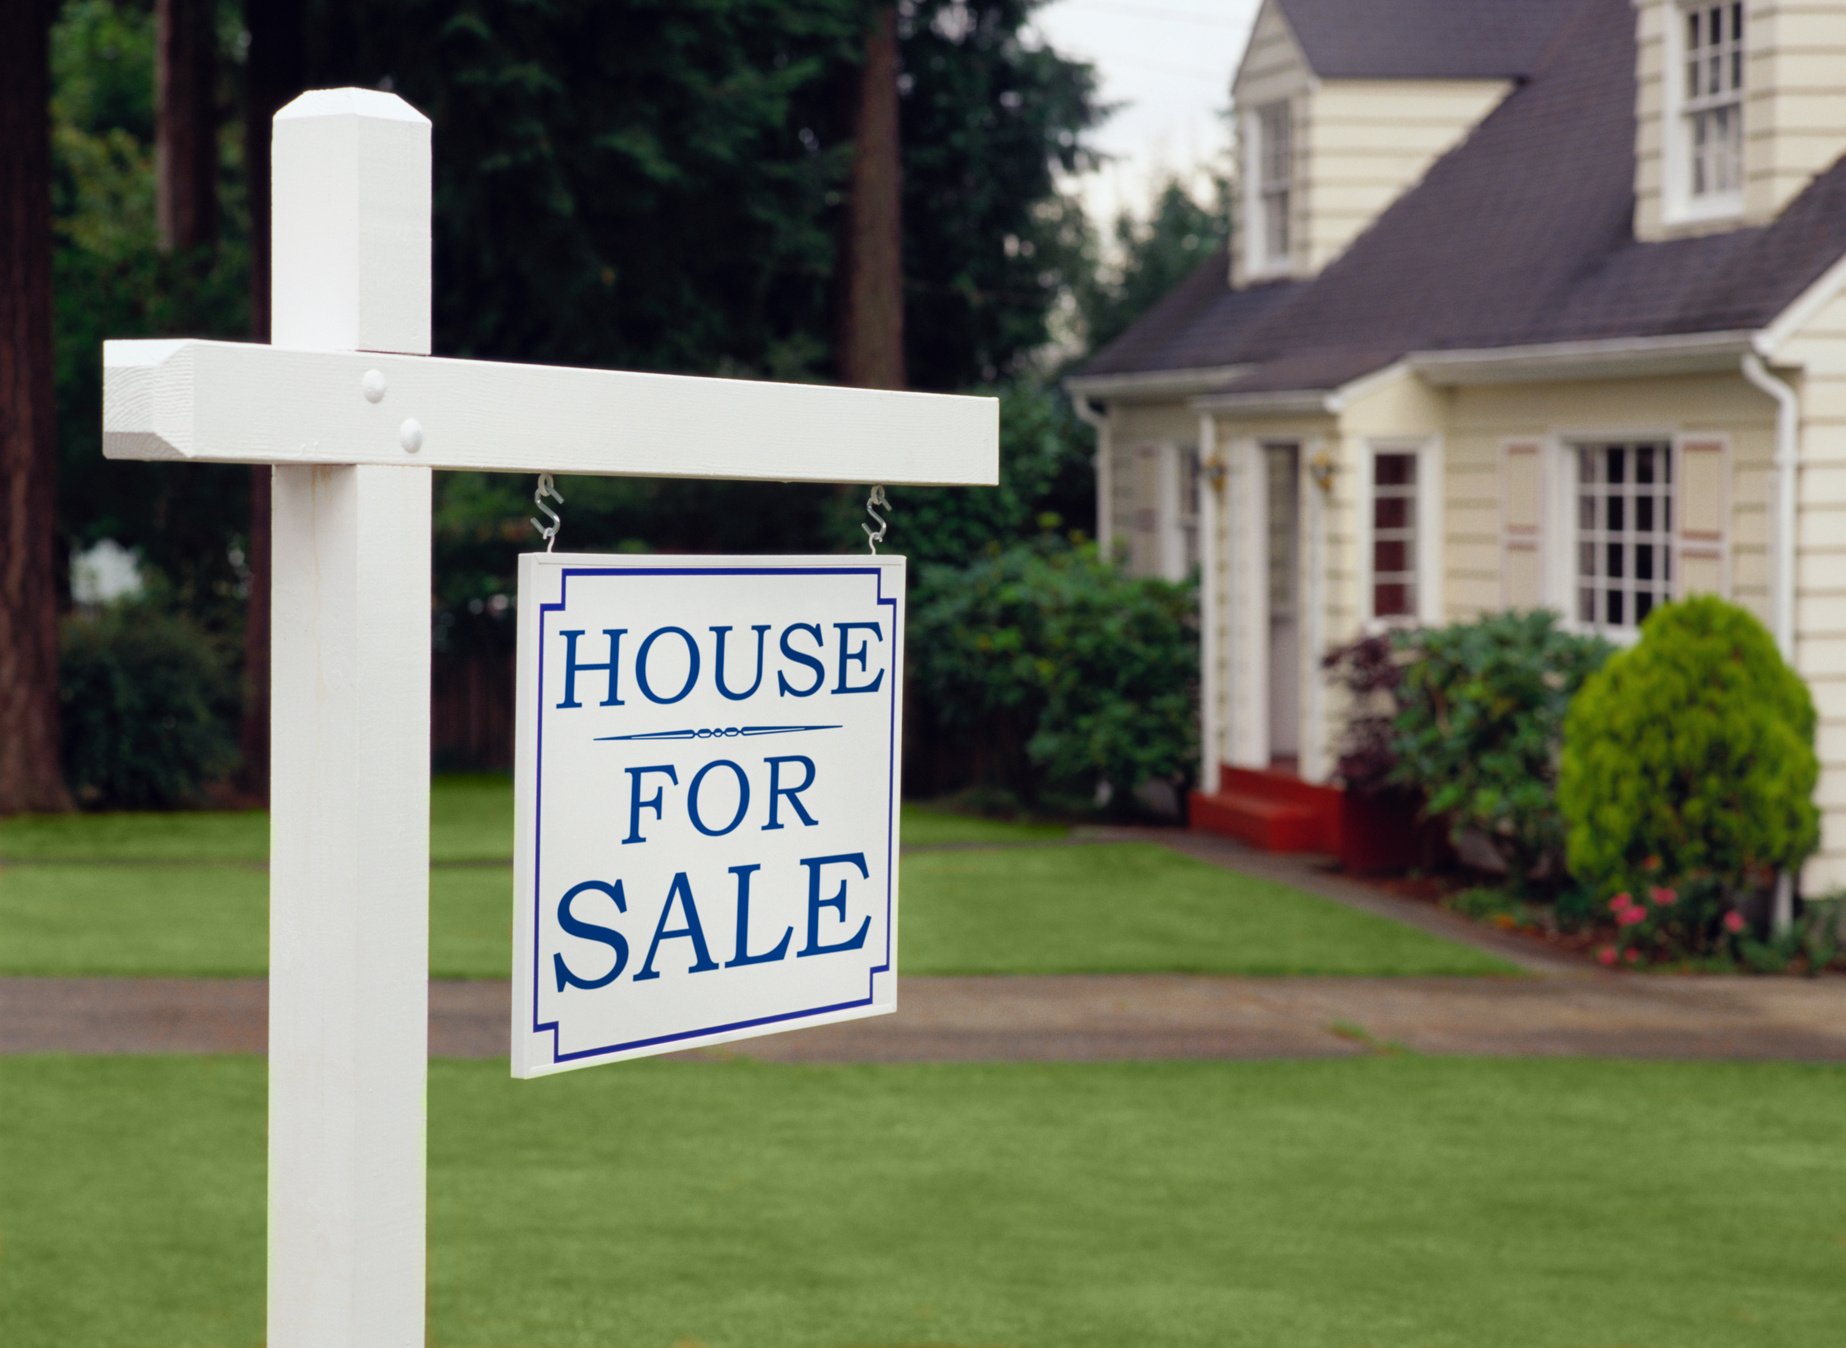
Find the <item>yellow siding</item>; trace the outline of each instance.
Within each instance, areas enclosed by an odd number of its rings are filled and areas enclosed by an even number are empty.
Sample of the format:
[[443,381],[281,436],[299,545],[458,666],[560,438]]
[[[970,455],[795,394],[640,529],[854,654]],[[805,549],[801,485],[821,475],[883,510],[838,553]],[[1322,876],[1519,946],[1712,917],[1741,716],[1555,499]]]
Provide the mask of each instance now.
[[1160,400],[1114,402],[1109,405],[1110,447],[1110,498],[1106,505],[1109,513],[1111,550],[1116,558],[1138,574],[1157,574],[1159,565],[1135,554],[1138,512],[1153,505],[1141,499],[1146,493],[1137,489],[1146,475],[1140,452],[1145,446],[1197,446],[1200,422],[1198,414],[1189,408],[1184,397],[1172,397]]
[[1260,10],[1232,86],[1233,97],[1244,106],[1268,102],[1291,95],[1308,83],[1311,77],[1305,58],[1273,0],[1266,0]]
[[1180,397],[1162,401],[1132,402],[1111,402],[1109,409],[1112,440],[1121,445],[1144,443],[1197,443],[1200,422],[1198,413],[1189,407],[1187,398]]
[[[1727,572],[1729,595],[1768,622],[1771,596],[1765,522],[1774,444],[1774,405],[1738,375],[1710,374],[1623,380],[1520,384],[1457,389],[1448,440],[1450,508],[1448,587],[1451,614],[1460,618],[1499,607],[1500,588],[1486,572],[1501,565],[1496,538],[1478,504],[1490,499],[1499,519],[1503,474],[1498,463],[1508,440],[1534,440],[1555,444],[1577,438],[1664,436],[1684,440],[1717,439],[1728,445],[1721,494],[1729,500],[1724,522],[1725,566],[1696,562],[1687,574],[1694,584],[1718,587]],[[1473,508],[1458,506],[1458,496]]]
[[1386,207],[1415,184],[1435,161],[1461,141],[1511,88],[1505,81],[1332,80],[1320,82],[1312,91],[1306,124],[1298,133],[1297,179],[1301,182],[1306,218],[1300,267],[1311,274],[1339,255]]
[[[1636,0],[1637,69],[1636,136],[1636,176],[1635,235],[1642,239],[1657,239],[1669,233],[1665,221],[1665,163],[1666,143],[1664,78],[1666,58],[1664,29],[1670,9],[1677,0]],[[1755,72],[1746,72],[1746,80]]]
[[1754,222],[1769,219],[1846,149],[1846,92],[1839,75],[1846,66],[1846,7],[1807,0],[1759,0],[1747,10],[1746,31],[1750,47],[1746,112],[1746,217]]
[[1666,26],[1682,23],[1680,0],[1637,0],[1637,129],[1635,230],[1639,238],[1651,240],[1769,221],[1817,175],[1846,151],[1846,86],[1839,74],[1846,66],[1846,5],[1815,0],[1747,0],[1744,111],[1744,189],[1742,215],[1694,222],[1674,220],[1666,185],[1671,174],[1666,159],[1678,135],[1668,123],[1669,109],[1677,98],[1679,71],[1666,69],[1670,43]]
[[1796,542],[1796,667],[1812,687],[1821,720],[1817,740],[1824,778],[1817,798],[1822,810],[1822,846],[1803,874],[1803,892],[1814,893],[1846,884],[1846,297],[1837,297],[1814,312],[1778,353],[1777,363],[1801,368],[1791,377],[1801,395],[1801,437]]

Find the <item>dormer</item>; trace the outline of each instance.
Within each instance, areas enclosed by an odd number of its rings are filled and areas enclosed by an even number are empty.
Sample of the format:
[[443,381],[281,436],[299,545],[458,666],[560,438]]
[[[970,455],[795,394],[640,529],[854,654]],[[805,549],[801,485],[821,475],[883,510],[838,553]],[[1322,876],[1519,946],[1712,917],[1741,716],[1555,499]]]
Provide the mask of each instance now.
[[1846,85],[1839,76],[1846,63],[1846,7],[1807,0],[1635,0],[1637,41],[1635,234],[1649,241],[1760,224],[1774,218],[1812,179],[1846,151]]
[[1535,65],[1547,39],[1569,11],[1571,0],[1522,0],[1519,4],[1484,5],[1478,0],[1264,0],[1232,85],[1235,147],[1232,285],[1311,276],[1336,257],[1384,210],[1473,129]]

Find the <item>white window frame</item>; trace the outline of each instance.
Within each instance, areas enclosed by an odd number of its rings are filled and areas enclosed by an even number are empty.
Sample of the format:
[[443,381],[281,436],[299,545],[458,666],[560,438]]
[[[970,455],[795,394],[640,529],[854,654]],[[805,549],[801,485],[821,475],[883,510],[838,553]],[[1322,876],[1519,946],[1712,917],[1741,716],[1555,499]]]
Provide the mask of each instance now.
[[1604,621],[1585,622],[1579,615],[1579,543],[1580,449],[1645,446],[1665,449],[1669,468],[1673,523],[1664,529],[1658,519],[1653,532],[1660,535],[1672,573],[1656,606],[1677,599],[1680,585],[1679,520],[1683,475],[1679,452],[1680,437],[1674,430],[1652,427],[1560,433],[1552,439],[1552,518],[1559,522],[1553,565],[1548,567],[1550,605],[1560,616],[1560,626],[1583,635],[1596,635],[1616,645],[1630,645],[1639,639],[1639,625],[1633,621],[1633,584],[1627,587],[1623,626],[1611,627]]
[[[1243,244],[1246,279],[1255,280],[1291,275],[1296,242],[1294,212],[1297,189],[1297,133],[1294,104],[1289,97],[1268,101],[1251,109],[1243,118],[1244,144]],[[1286,174],[1278,179],[1269,176],[1272,147],[1267,118],[1280,116],[1287,138]],[[1280,251],[1268,225],[1269,201],[1279,195],[1284,223]]]
[[[1748,64],[1751,27],[1746,5],[1737,0],[1667,0],[1662,102],[1665,124],[1663,128],[1665,215],[1669,224],[1695,223],[1733,219],[1743,214],[1747,148],[1743,122],[1748,92]],[[1725,8],[1728,32],[1735,3],[1745,19],[1741,41],[1724,43],[1719,51],[1728,75],[1734,52],[1738,74],[1735,87],[1718,96],[1702,93],[1695,98],[1688,86],[1688,68],[1691,57],[1687,29],[1690,18],[1718,6]],[[1698,117],[1724,107],[1731,107],[1736,131],[1736,184],[1732,190],[1694,194],[1695,123]]]
[[[1363,631],[1376,632],[1397,626],[1440,624],[1443,619],[1442,568],[1444,452],[1440,436],[1418,439],[1387,438],[1367,441],[1363,446],[1359,487],[1356,573],[1359,584],[1358,610]],[[1375,610],[1374,578],[1375,504],[1377,489],[1377,461],[1380,455],[1410,455],[1416,460],[1413,521],[1412,526],[1415,597],[1414,613],[1379,617]]]

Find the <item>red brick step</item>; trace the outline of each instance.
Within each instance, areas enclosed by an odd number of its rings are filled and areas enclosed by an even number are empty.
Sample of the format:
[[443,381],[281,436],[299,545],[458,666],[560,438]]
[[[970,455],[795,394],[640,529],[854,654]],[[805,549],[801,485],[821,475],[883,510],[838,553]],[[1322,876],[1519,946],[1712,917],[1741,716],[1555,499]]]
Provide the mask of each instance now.
[[1305,782],[1291,773],[1225,767],[1216,792],[1193,792],[1190,803],[1190,821],[1192,828],[1233,837],[1265,851],[1281,853],[1337,853],[1339,846],[1341,794],[1338,788]]

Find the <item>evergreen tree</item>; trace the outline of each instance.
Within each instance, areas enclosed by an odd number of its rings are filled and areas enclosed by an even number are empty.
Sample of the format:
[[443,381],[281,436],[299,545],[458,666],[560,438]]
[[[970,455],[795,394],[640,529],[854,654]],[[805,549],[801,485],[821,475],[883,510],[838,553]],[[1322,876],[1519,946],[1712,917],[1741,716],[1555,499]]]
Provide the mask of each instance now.
[[906,11],[903,53],[904,198],[907,349],[913,386],[951,391],[1003,380],[1047,345],[1054,310],[1088,266],[1082,212],[1058,190],[1056,174],[1079,171],[1095,162],[1083,136],[1102,119],[1094,70],[1030,39],[1026,25],[1036,0],[919,0]]
[[1212,202],[1201,202],[1178,178],[1170,178],[1161,186],[1145,219],[1126,211],[1117,216],[1112,232],[1116,262],[1092,269],[1075,291],[1087,349],[1094,351],[1113,339],[1193,272],[1228,240],[1228,214],[1224,182],[1218,182]]

